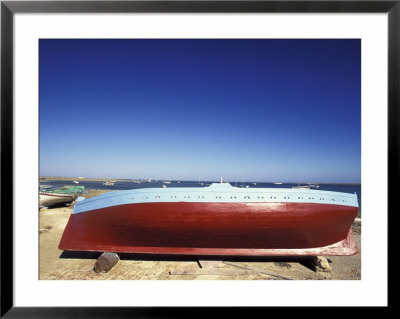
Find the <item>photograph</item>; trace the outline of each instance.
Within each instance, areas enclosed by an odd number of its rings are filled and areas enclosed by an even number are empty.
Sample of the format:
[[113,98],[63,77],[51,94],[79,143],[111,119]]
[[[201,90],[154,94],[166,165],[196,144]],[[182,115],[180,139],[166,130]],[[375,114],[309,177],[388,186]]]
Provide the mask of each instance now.
[[361,46],[362,38],[239,38],[44,38],[38,39],[38,138],[39,156],[38,197],[38,280],[347,280],[361,281]]

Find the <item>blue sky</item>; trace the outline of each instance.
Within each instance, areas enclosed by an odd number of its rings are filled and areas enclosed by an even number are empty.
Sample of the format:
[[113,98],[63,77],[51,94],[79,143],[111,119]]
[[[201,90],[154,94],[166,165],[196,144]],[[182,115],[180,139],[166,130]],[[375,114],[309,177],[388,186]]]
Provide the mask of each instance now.
[[43,40],[39,41],[39,56],[40,176],[51,176],[173,179],[186,180],[218,180],[221,175],[228,181],[339,182],[361,182],[361,40],[356,40],[140,40]]

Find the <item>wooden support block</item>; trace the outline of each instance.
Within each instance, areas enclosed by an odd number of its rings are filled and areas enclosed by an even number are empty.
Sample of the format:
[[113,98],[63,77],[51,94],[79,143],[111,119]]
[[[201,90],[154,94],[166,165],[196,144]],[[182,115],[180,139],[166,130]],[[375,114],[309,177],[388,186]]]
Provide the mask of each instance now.
[[94,271],[97,273],[106,273],[110,270],[116,265],[119,260],[119,256],[115,253],[105,252],[96,260],[96,262],[94,266]]

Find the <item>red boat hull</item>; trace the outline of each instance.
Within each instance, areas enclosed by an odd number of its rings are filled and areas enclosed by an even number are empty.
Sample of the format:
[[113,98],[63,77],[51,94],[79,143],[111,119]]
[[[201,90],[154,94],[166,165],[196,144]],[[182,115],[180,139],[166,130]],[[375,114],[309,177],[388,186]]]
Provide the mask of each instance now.
[[323,204],[299,203],[202,203],[180,202],[165,202],[161,203],[139,203],[108,207],[71,215],[59,245],[60,250],[99,251],[138,253],[186,254],[197,255],[351,255],[357,252],[351,231],[351,226],[358,211],[357,207]]

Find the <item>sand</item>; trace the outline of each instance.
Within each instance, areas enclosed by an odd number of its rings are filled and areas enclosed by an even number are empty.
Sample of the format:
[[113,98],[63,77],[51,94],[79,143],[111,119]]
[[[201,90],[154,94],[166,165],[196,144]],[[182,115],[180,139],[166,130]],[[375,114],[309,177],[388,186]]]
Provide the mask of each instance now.
[[[96,273],[93,269],[94,264],[101,253],[75,252],[64,252],[58,249],[58,245],[67,222],[72,210],[72,206],[66,206],[40,209],[39,213],[40,219],[39,240],[40,244],[39,259],[40,266],[39,279],[44,280],[142,280],[281,280],[285,279],[302,280],[361,280],[361,224],[353,224],[353,232],[359,251],[355,256],[337,256],[327,257],[331,267],[331,272],[316,272],[307,264],[307,260],[303,257],[223,257],[213,258],[190,256],[178,256],[135,254],[120,254],[120,261],[107,273]],[[83,197],[95,196],[106,191],[91,191]]]

